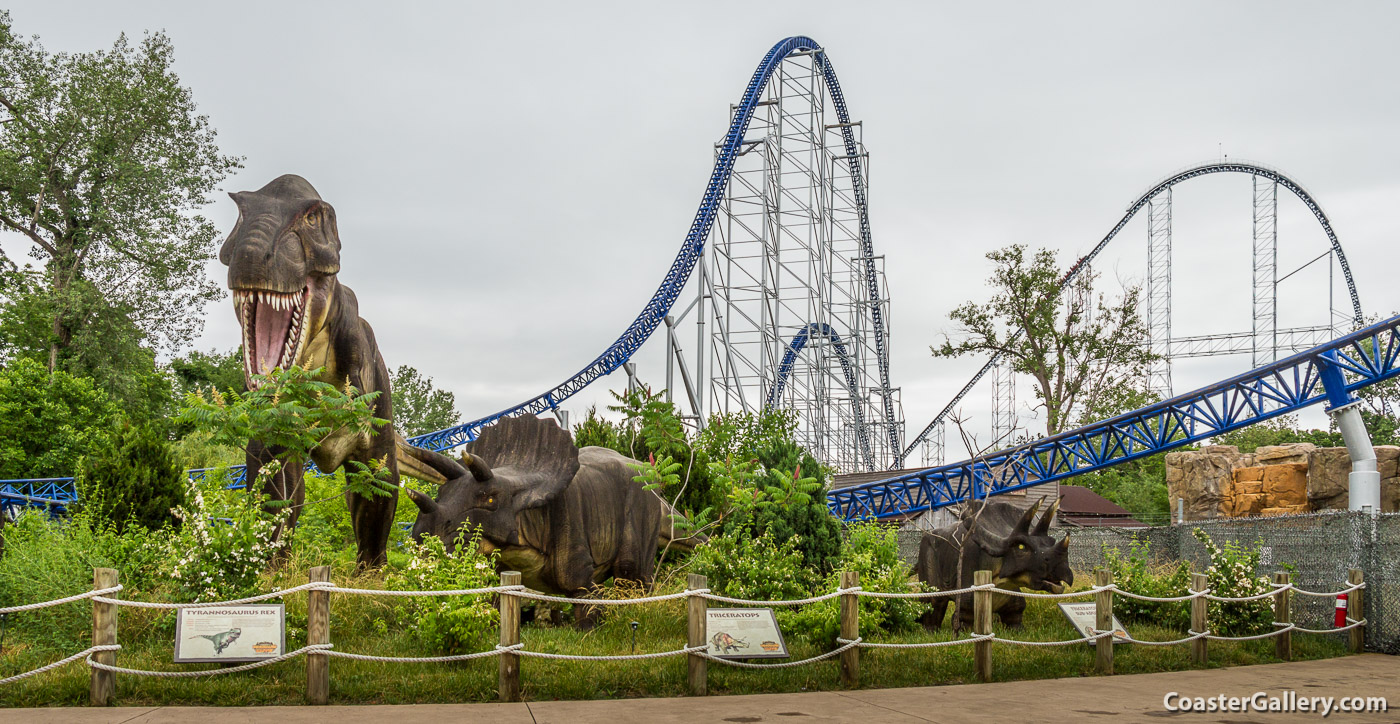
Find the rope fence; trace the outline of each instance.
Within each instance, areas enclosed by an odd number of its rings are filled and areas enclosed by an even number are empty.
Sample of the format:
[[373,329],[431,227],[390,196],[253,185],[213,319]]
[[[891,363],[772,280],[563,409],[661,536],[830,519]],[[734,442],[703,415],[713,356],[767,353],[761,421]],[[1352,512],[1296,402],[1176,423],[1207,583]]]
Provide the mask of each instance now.
[[[10,684],[84,659],[91,672],[90,703],[106,705],[114,691],[113,675],[171,678],[191,678],[245,672],[306,655],[308,701],[324,704],[329,690],[329,658],[386,663],[448,663],[490,658],[499,659],[501,699],[519,700],[520,657],[585,662],[639,661],[683,656],[688,659],[691,694],[707,694],[707,666],[709,661],[743,669],[771,669],[803,666],[839,656],[843,684],[858,684],[859,649],[923,649],[972,645],[977,676],[984,681],[991,678],[992,644],[1041,647],[1094,644],[1099,672],[1111,674],[1114,641],[1152,646],[1192,645],[1194,662],[1205,663],[1207,641],[1252,641],[1274,638],[1279,659],[1290,660],[1293,633],[1320,634],[1349,633],[1351,652],[1361,652],[1364,641],[1363,594],[1366,584],[1359,569],[1350,570],[1347,586],[1331,593],[1298,589],[1286,573],[1276,574],[1268,592],[1247,596],[1217,596],[1208,589],[1205,575],[1193,572],[1186,596],[1149,596],[1120,589],[1103,569],[1095,571],[1095,585],[1085,590],[1059,593],[1029,592],[995,586],[988,571],[976,571],[972,586],[942,591],[886,592],[862,590],[854,572],[844,572],[835,591],[807,598],[770,601],[733,598],[712,593],[704,576],[690,574],[686,591],[635,598],[578,598],[546,594],[520,585],[520,573],[503,572],[501,585],[469,589],[419,591],[343,588],[331,583],[328,567],[313,568],[309,583],[256,596],[220,601],[179,603],[147,602],[114,597],[123,590],[113,569],[94,569],[94,590],[71,596],[0,609],[0,614],[27,612],[91,599],[93,607],[93,646],[37,669],[0,679],[0,684]],[[147,671],[116,666],[116,610],[120,607],[170,610],[234,606],[280,598],[303,591],[308,594],[308,643],[296,650],[246,664],[216,669],[173,671]],[[492,649],[465,654],[424,657],[377,656],[335,650],[329,639],[329,595],[436,597],[498,595],[502,641]],[[688,604],[688,642],[676,650],[624,655],[577,655],[530,650],[519,640],[520,604],[524,600],[583,605],[634,605],[683,599]],[[710,602],[747,606],[799,606],[840,598],[840,632],[834,649],[799,661],[756,663],[709,653],[705,618]],[[929,599],[968,595],[972,596],[973,628],[968,637],[946,641],[891,643],[867,641],[859,635],[859,599]],[[1095,598],[1096,625],[1081,637],[1057,641],[1030,641],[999,637],[991,631],[992,594],[1039,599]],[[1168,641],[1141,640],[1112,631],[1114,595],[1152,602],[1190,604],[1192,621],[1186,637]],[[1274,631],[1254,635],[1226,636],[1210,631],[1208,603],[1243,603],[1273,598]],[[1330,629],[1307,629],[1292,622],[1290,600],[1293,594],[1316,597],[1347,596],[1345,625]]]

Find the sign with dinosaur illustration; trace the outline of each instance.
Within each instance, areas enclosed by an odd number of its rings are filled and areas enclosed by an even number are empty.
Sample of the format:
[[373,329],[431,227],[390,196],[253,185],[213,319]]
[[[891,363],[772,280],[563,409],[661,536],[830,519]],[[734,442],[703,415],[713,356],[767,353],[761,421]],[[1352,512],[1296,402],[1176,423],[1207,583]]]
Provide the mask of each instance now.
[[207,663],[252,662],[274,657],[283,653],[285,643],[284,608],[282,604],[270,605],[248,605],[199,608],[183,608],[178,611],[174,659],[175,663]]
[[[1081,636],[1088,637],[1095,635],[1100,632],[1096,628],[1096,603],[1092,602],[1059,603],[1059,608],[1074,626]],[[1128,642],[1129,635],[1115,614],[1112,620],[1113,632],[1113,640],[1115,644]]]
[[706,640],[710,654],[720,658],[735,659],[768,658],[788,658],[789,654],[784,640],[771,608],[708,608],[706,619]]

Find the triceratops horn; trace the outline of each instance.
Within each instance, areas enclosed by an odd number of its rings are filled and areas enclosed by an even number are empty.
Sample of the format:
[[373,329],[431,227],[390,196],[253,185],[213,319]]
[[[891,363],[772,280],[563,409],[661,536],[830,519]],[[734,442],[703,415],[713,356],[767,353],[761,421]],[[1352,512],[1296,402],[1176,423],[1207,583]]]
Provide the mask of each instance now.
[[493,479],[493,472],[487,463],[480,457],[463,451],[462,456],[462,461],[477,482],[485,482]]
[[1023,535],[1028,533],[1031,525],[1034,520],[1035,515],[1039,508],[1041,500],[1037,500],[1031,507],[1027,509],[1018,523],[1015,528],[1015,532]]
[[1068,552],[1070,538],[1069,534],[1065,534],[1067,535],[1060,541],[1057,544],[1058,547]]
[[1038,536],[1043,536],[1048,535],[1049,528],[1056,516],[1061,501],[1057,498],[1050,508],[1045,512],[1037,523],[1032,534]]
[[434,500],[424,493],[410,488],[402,488],[405,493],[423,513],[432,514],[438,512],[438,505]]

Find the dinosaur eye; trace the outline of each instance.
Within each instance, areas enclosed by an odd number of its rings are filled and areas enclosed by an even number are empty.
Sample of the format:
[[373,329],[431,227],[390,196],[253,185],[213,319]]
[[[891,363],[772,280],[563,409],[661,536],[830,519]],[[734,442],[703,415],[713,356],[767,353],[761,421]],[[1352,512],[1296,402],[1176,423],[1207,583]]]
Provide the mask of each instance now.
[[1026,550],[1026,546],[1022,543],[1018,543],[1016,547],[1018,551],[1019,550]]
[[488,497],[487,501],[488,505],[494,503],[494,497]]
[[319,221],[319,213],[313,212],[306,215],[305,220],[307,225],[312,228],[316,227]]

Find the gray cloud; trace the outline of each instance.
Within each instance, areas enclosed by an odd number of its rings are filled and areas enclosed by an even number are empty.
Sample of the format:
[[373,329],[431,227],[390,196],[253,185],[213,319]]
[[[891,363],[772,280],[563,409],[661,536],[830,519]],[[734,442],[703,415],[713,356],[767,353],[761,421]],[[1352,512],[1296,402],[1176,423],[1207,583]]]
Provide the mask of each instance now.
[[[886,254],[893,300],[893,374],[916,432],[978,365],[929,358],[953,305],[984,295],[985,252],[1015,241],[1060,249],[1066,262],[1088,250],[1151,182],[1177,168],[1225,153],[1277,165],[1308,186],[1330,213],[1353,264],[1367,311],[1387,313],[1399,308],[1390,277],[1400,222],[1390,210],[1400,192],[1399,97],[1394,90],[1396,6],[1361,3],[1002,4],[902,3],[475,4],[263,3],[66,3],[12,2],[17,30],[40,34],[51,51],[106,47],[118,33],[164,28],[175,41],[178,71],[219,131],[224,151],[248,156],[247,169],[225,183],[226,190],[256,188],[282,172],[303,174],[336,206],[345,247],[343,280],[355,289],[391,365],[412,364],[454,392],[465,416],[484,415],[542,391],[588,363],[616,337],[651,295],[684,236],[712,166],[712,146],[759,59],[774,42],[795,32],[813,36],[829,51],[871,154],[871,212],[877,253]],[[1175,332],[1194,335],[1248,328],[1250,183],[1239,177],[1196,181],[1177,190]],[[1280,205],[1281,270],[1324,251],[1325,238],[1291,198]],[[1099,266],[1107,278],[1142,279],[1146,231],[1138,219]],[[1319,278],[1285,292],[1281,324],[1310,324],[1326,317]],[[1179,364],[1179,390],[1245,369],[1247,357]],[[211,310],[201,346],[232,347],[238,338],[226,302]],[[639,355],[643,378],[660,385],[664,374],[658,339]],[[220,197],[208,211],[225,230],[236,217],[231,201]],[[573,399],[574,410],[608,399],[602,383]],[[974,393],[967,412],[985,422],[989,393]]]

